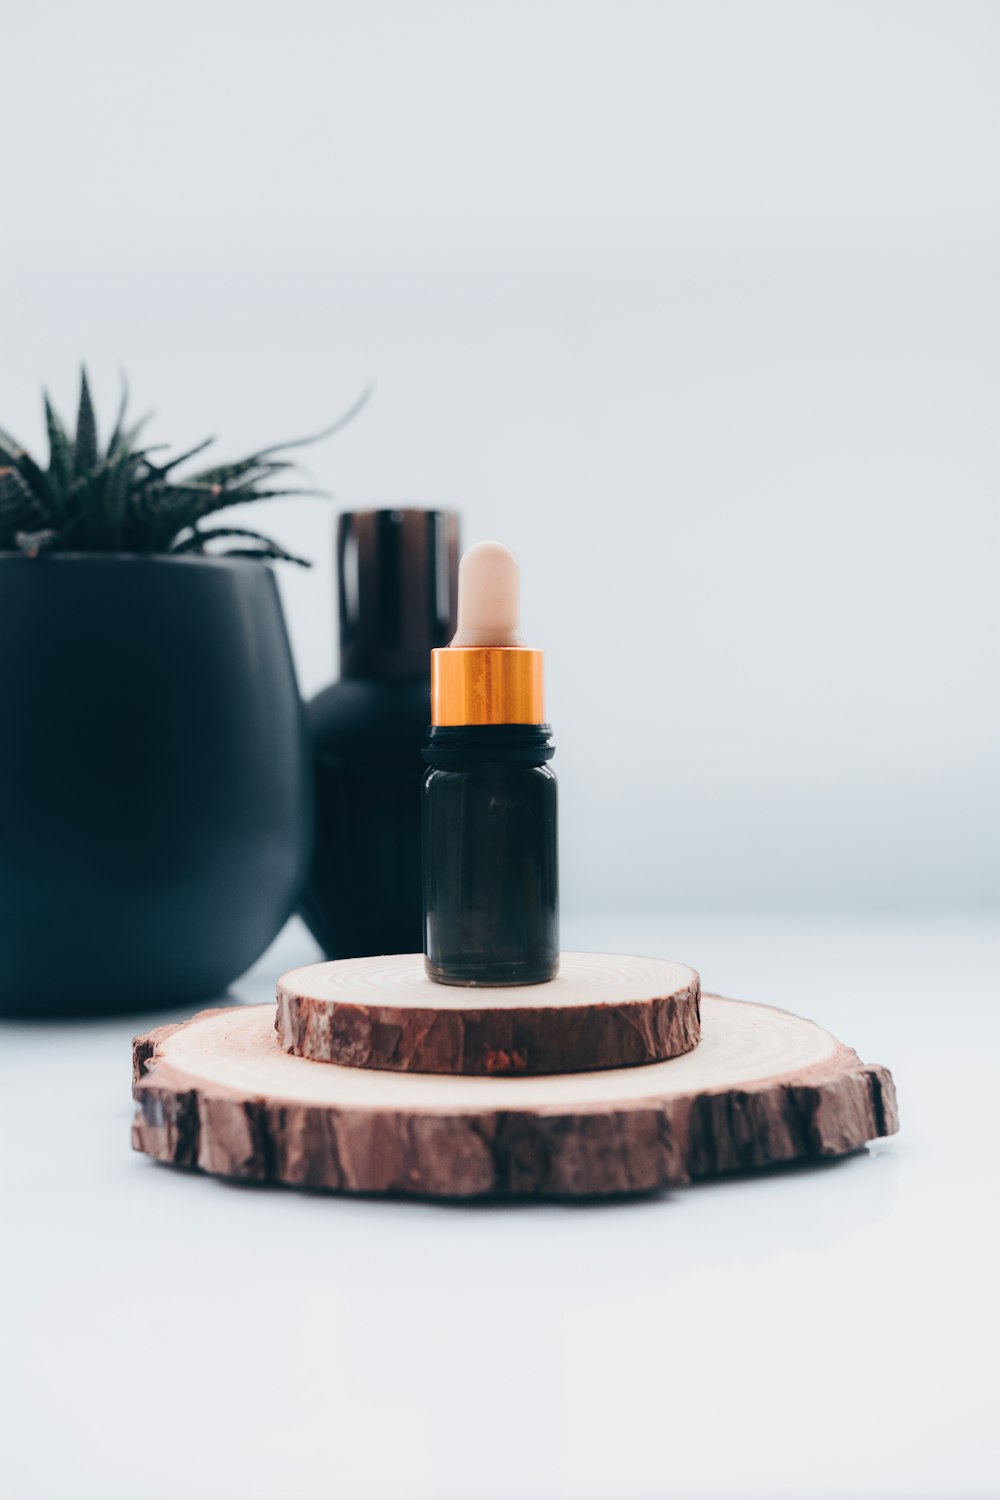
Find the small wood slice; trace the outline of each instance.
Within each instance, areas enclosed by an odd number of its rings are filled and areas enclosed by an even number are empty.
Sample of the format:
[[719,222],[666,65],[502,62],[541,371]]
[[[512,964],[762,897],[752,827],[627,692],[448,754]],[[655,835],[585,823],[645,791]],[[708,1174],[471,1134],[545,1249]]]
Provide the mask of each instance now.
[[162,1161],[235,1179],[346,1191],[459,1197],[600,1195],[651,1190],[737,1170],[847,1153],[898,1128],[893,1082],[886,1068],[865,1064],[820,1027],[781,1010],[705,996],[702,1045],[680,1058],[639,1067],[583,1074],[525,1078],[445,1077],[319,1065],[283,1052],[274,1031],[272,1006],[238,1007],[205,1013],[184,1024],[162,1027],[136,1039],[134,1148]]
[[283,1049],[298,1056],[355,1067],[418,1073],[481,1075],[521,1075],[575,1073],[662,1061],[690,1051],[700,1039],[700,980],[695,970],[664,960],[620,955],[563,953],[557,979],[536,985],[455,987],[436,984],[426,976],[422,954],[397,955],[314,964],[287,972],[278,982],[276,1028]]

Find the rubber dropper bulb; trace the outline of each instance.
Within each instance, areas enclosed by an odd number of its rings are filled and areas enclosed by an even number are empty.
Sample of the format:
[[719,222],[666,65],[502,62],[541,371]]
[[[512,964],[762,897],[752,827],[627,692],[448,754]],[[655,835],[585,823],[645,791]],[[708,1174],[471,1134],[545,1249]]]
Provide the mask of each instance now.
[[522,647],[524,642],[520,627],[520,589],[518,560],[512,551],[497,541],[483,541],[467,550],[460,560],[458,575],[457,632],[449,645],[453,647]]

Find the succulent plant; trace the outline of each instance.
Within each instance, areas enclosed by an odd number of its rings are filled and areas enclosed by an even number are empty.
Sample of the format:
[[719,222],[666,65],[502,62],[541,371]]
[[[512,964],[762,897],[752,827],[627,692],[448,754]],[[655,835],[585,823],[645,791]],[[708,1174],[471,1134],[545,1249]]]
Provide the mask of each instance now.
[[367,399],[367,390],[346,414],[323,431],[304,438],[271,445],[244,458],[180,476],[176,471],[215,441],[210,438],[166,461],[152,457],[168,445],[142,445],[140,439],[149,417],[127,424],[128,391],[125,383],[114,429],[102,451],[85,368],[82,372],[75,435],[71,437],[46,394],[44,399],[49,445],[49,466],[44,470],[17,441],[0,428],[0,549],[16,549],[34,557],[44,550],[190,554],[205,554],[209,542],[224,542],[223,555],[286,560],[309,566],[263,534],[240,526],[204,527],[205,519],[232,505],[279,497],[325,493],[289,482],[296,463],[278,455],[328,436],[350,421]]

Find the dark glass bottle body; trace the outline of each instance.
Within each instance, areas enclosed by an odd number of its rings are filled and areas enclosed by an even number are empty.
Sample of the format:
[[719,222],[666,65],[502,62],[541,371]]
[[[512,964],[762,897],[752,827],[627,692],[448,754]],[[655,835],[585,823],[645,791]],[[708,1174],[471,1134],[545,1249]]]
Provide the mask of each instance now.
[[421,754],[429,713],[429,679],[391,681],[375,678],[348,678],[327,687],[306,708],[313,750],[315,786],[315,850],[308,884],[302,900],[302,915],[327,956],[335,958],[420,951],[422,941],[420,791],[425,768]]
[[545,982],[558,971],[557,785],[548,762],[554,752],[548,725],[492,725],[434,728],[423,757],[429,763],[422,793],[424,948],[427,972],[434,981],[450,984],[512,985]]
[[459,521],[453,512],[404,509],[344,513],[337,524],[337,563],[341,679],[319,693],[306,708],[314,762],[315,832],[313,860],[301,907],[303,917],[329,958],[340,958],[419,951],[422,942],[420,796],[424,765],[422,754],[430,712],[430,653],[454,633]]

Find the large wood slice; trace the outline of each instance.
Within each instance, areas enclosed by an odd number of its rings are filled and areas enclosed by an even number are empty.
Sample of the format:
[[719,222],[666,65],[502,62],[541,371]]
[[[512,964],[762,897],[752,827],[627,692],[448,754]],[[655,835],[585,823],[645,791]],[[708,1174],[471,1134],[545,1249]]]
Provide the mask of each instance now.
[[700,976],[691,968],[660,959],[608,954],[563,953],[557,979],[536,985],[459,987],[436,984],[426,976],[422,954],[397,955],[320,963],[289,971],[278,981],[276,1028],[284,1050],[313,1060],[381,1070],[448,1074],[523,1075],[585,1072],[661,1061],[690,1051],[699,1041]]
[[284,1052],[275,1034],[272,1006],[232,1007],[136,1038],[134,1148],[164,1162],[236,1179],[347,1191],[445,1196],[592,1195],[651,1190],[732,1171],[844,1154],[898,1128],[893,1083],[886,1068],[862,1064],[855,1054],[813,1023],[771,1008],[707,996],[703,998],[703,1038],[699,1048],[671,1061],[581,1075],[505,1078],[392,1073],[315,1063]]

